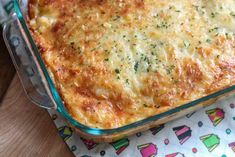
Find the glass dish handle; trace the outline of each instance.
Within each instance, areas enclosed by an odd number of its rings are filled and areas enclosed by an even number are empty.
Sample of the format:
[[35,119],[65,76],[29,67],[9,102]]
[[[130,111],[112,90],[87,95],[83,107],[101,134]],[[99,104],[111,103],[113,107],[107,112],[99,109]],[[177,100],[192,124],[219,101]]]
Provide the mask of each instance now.
[[39,106],[48,109],[56,108],[47,91],[45,83],[44,84],[43,79],[40,75],[40,70],[36,64],[33,56],[32,51],[28,45],[27,41],[25,39],[18,22],[19,22],[15,15],[13,14],[11,19],[4,24],[3,31],[3,37],[11,57],[18,74],[25,91],[30,100]]

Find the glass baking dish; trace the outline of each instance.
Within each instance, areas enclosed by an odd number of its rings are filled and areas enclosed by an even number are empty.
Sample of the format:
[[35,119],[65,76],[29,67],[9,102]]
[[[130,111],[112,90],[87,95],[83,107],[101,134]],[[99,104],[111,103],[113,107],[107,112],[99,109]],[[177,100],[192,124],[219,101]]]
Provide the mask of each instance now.
[[154,127],[182,116],[194,111],[200,108],[211,104],[219,98],[224,98],[234,93],[235,87],[234,85],[222,90],[207,96],[201,98],[186,104],[180,106],[163,113],[147,118],[125,126],[113,129],[102,129],[92,128],[84,125],[73,119],[68,112],[63,103],[60,96],[57,91],[42,59],[35,43],[31,35],[26,23],[28,0],[21,0],[23,1],[14,0],[14,10],[10,18],[6,22],[4,26],[3,35],[10,54],[22,83],[27,94],[30,99],[36,104],[41,107],[48,109],[54,109],[58,111],[68,122],[75,131],[80,135],[86,138],[91,139],[98,142],[111,142],[135,133]]

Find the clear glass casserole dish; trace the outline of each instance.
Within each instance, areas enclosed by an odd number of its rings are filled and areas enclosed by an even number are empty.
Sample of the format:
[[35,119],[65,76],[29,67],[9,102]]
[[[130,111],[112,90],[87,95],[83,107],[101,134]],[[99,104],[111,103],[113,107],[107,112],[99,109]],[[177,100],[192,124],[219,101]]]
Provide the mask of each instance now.
[[73,119],[65,107],[61,98],[57,91],[51,78],[42,59],[35,43],[31,35],[26,23],[25,18],[28,12],[28,0],[21,0],[23,1],[14,0],[14,10],[10,18],[5,22],[4,27],[3,36],[22,83],[27,94],[30,99],[36,104],[41,107],[48,109],[55,109],[68,121],[72,128],[82,136],[89,139],[93,139],[94,141],[111,142],[132,134],[151,128],[182,116],[194,111],[204,106],[211,104],[219,98],[224,98],[224,97],[234,93],[235,85],[193,101],[162,113],[142,120],[125,126],[113,129],[102,129],[92,128],[84,125]]

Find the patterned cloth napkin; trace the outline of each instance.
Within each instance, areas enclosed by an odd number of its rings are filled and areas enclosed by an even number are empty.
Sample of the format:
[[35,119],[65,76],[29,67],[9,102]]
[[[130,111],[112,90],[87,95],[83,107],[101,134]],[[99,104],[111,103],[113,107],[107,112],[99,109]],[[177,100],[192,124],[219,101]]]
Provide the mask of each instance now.
[[124,157],[154,157],[152,156],[161,157],[235,157],[235,98],[233,97],[216,103],[210,106],[193,113],[187,115],[179,119],[149,130],[147,131],[138,133],[128,138],[122,139],[116,142],[110,143],[97,143],[81,138],[71,130],[64,121],[62,117],[55,111],[49,111],[50,114],[58,129],[60,135],[70,148],[76,157],[104,156],[111,157],[117,156]]
[[[52,110],[48,111],[58,129],[60,135],[70,148],[74,155],[78,157],[103,156],[111,157],[115,156],[126,157],[155,157],[153,156],[162,157],[235,157],[235,97],[233,97],[216,103],[206,108],[200,110],[200,111],[189,114],[184,117],[144,132],[137,133],[136,135],[111,143],[97,143],[82,138],[75,134],[58,113]],[[13,7],[13,2],[8,0],[0,0],[0,24],[6,20]]]

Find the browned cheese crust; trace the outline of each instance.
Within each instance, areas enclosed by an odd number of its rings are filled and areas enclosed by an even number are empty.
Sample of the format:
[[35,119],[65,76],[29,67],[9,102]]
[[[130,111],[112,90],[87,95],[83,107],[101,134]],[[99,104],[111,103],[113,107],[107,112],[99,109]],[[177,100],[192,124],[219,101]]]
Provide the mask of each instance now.
[[188,102],[192,101],[225,88],[234,84],[235,80],[235,50],[234,35],[235,25],[234,0],[212,0],[208,1],[200,0],[30,0],[28,24],[40,51],[41,55],[70,114],[79,122],[90,127],[105,128],[115,128],[129,124],[166,111]]

